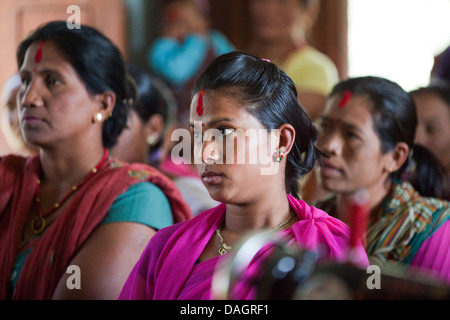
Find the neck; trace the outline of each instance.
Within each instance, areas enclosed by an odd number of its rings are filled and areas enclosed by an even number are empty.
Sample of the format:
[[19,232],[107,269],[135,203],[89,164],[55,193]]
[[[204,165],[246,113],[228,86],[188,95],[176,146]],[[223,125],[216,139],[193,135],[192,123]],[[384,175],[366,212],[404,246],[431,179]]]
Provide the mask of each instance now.
[[295,39],[291,37],[287,39],[283,38],[271,39],[270,40],[264,39],[256,40],[252,42],[248,51],[262,58],[268,59],[275,63],[280,64],[284,63],[289,56],[294,50],[306,45],[306,41],[300,37],[296,37]]
[[250,203],[238,205],[234,204],[227,204],[226,215],[223,228],[238,234],[243,234],[249,232],[265,229],[272,229],[278,226],[282,222],[292,215],[293,211],[290,207],[285,191],[283,192],[273,192],[258,199]]
[[[380,208],[385,197],[387,196],[392,185],[392,182],[386,181],[381,184],[366,189],[369,193],[368,209],[371,217],[377,214]],[[352,213],[347,211],[347,205],[351,200],[356,192],[347,192],[345,193],[341,193],[337,195],[337,210],[338,218],[347,224],[349,224],[351,216],[349,215]]]
[[93,145],[91,146],[87,146],[79,147],[71,145],[72,146],[47,149],[41,149],[40,154],[40,159],[42,171],[41,176],[42,183],[43,182],[50,185],[74,185],[78,183],[99,163],[103,156],[104,150],[102,146]]
[[259,57],[267,59],[274,63],[283,63],[287,58],[294,47],[294,42],[275,41],[273,42],[265,42],[255,43],[250,46],[250,51],[255,53]]

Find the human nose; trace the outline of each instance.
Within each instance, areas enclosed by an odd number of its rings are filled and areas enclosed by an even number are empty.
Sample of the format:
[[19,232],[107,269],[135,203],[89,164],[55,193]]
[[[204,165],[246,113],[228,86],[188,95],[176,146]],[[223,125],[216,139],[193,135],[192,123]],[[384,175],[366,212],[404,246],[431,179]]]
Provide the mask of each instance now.
[[19,108],[24,107],[37,107],[43,105],[43,101],[41,93],[40,87],[37,81],[33,80],[26,84],[22,84],[22,85],[18,93],[18,97],[17,102]]
[[416,130],[415,136],[415,140],[414,142],[415,144],[426,145],[426,141],[425,136],[424,129],[419,125]]
[[337,132],[333,131],[332,132],[320,133],[318,138],[317,145],[318,149],[319,149],[326,154],[330,156],[333,155],[338,155],[342,154],[343,143],[343,139],[342,138]]
[[222,145],[217,142],[219,141],[206,141],[203,143],[202,150],[202,162],[207,163],[205,164],[221,163],[221,153]]

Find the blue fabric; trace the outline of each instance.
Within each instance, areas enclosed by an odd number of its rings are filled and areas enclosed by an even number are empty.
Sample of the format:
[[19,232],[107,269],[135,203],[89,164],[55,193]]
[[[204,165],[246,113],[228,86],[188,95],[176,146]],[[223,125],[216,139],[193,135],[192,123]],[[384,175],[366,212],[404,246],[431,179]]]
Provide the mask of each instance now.
[[228,41],[224,35],[217,31],[211,30],[208,37],[204,37],[196,34],[191,34],[186,37],[184,42],[180,43],[173,38],[163,37],[157,39],[150,48],[147,54],[147,59],[152,70],[157,74],[165,79],[173,85],[177,86],[181,86],[197,74],[207,55],[210,44],[217,56],[234,50],[233,45]]

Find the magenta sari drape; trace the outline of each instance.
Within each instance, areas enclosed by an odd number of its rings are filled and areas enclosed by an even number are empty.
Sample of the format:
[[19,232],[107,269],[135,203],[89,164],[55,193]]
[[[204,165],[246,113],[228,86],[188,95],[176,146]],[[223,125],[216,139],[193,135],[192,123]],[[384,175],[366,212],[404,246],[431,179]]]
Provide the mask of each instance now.
[[[140,259],[132,271],[120,294],[119,299],[136,299],[173,300],[179,299],[196,300],[211,299],[211,285],[215,267],[220,257],[197,263],[200,256],[218,226],[223,222],[226,209],[225,203],[195,216],[193,219],[160,230],[151,240],[144,251]],[[299,219],[291,228],[281,231],[284,237],[289,239],[288,245],[297,245],[304,249],[311,250],[321,250],[329,260],[340,262],[347,260],[350,238],[350,229],[341,221],[328,215],[327,213],[291,196],[287,195],[290,205],[295,211]],[[367,256],[361,243],[356,250],[356,264],[364,267],[369,265]],[[237,299],[255,299],[254,292],[250,290],[241,290]]]

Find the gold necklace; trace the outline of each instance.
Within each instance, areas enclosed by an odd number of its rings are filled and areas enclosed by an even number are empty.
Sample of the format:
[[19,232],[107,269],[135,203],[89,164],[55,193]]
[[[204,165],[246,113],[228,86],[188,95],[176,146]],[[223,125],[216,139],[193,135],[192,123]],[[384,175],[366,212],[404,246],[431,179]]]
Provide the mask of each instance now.
[[[221,231],[222,225],[220,225],[216,230],[216,236],[217,236],[219,240],[219,244],[218,251],[219,255],[222,255],[228,252],[233,250],[233,248],[229,245],[224,242],[224,239],[220,232]],[[294,214],[293,214],[288,217],[288,219],[282,222],[276,227],[273,229],[269,231],[271,232],[277,231],[280,229],[285,225],[291,221],[291,219],[296,215]]]
[[104,148],[104,153],[102,158],[100,161],[89,173],[81,182],[77,184],[72,186],[71,190],[59,201],[55,203],[51,209],[44,213],[41,211],[40,204],[40,186],[41,182],[39,178],[37,180],[35,192],[35,200],[36,208],[38,215],[32,219],[31,224],[31,229],[33,233],[37,235],[41,233],[46,229],[47,225],[47,221],[45,218],[57,210],[82,186],[94,175],[96,174],[106,161],[108,157],[109,153],[108,149]]

